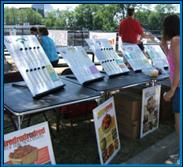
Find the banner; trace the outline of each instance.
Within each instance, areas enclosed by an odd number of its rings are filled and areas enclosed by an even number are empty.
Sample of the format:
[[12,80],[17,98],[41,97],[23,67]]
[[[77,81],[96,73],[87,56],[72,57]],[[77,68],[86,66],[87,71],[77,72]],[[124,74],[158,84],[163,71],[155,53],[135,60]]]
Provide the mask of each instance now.
[[46,122],[36,125],[23,129],[7,134],[4,135],[4,163],[7,164],[55,164],[55,160],[51,142],[49,130],[47,121]]
[[79,82],[79,83],[83,84],[86,82],[92,81],[101,78],[103,78],[102,74],[100,73],[93,62],[91,61],[86,52],[81,46],[73,47],[69,46],[71,47],[58,48],[58,50],[71,69],[74,74]]
[[4,43],[22,76],[33,96],[34,97],[47,92],[51,90],[57,88],[65,86],[57,74],[54,70],[48,58],[38,40],[34,35],[26,35],[20,36],[16,35],[18,36],[5,36],[4,39]]
[[53,40],[54,41],[56,46],[67,46],[68,44],[68,32],[64,30],[49,30],[49,35]]
[[147,53],[148,55],[151,59],[153,63],[153,65],[161,69],[164,68],[169,67],[168,61],[166,56],[163,51],[159,45],[153,45],[147,44],[149,45],[144,45]]
[[94,109],[93,112],[95,127],[97,141],[99,154],[101,164],[108,164],[114,157],[120,149],[120,143],[118,130],[117,125],[115,110],[114,102],[114,98],[112,97]]
[[161,86],[159,85],[156,86],[143,89],[142,106],[141,119],[141,123],[140,138],[141,138],[157,129],[159,125],[159,114],[160,102],[160,98]]
[[90,30],[89,35],[89,39],[107,39],[110,44],[113,48],[115,51],[116,49],[116,35],[118,34],[114,33],[102,32],[91,32]]

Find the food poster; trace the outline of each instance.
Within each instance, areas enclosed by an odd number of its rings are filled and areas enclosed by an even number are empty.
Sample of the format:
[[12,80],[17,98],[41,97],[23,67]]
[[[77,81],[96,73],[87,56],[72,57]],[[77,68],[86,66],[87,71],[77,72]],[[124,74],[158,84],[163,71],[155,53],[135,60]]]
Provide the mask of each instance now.
[[81,46],[76,46],[78,47],[70,47],[60,48],[58,49],[60,53],[69,66],[79,82],[82,84],[88,81],[90,81],[101,78],[103,77],[101,73],[98,70],[93,62],[91,61],[86,52]]
[[49,35],[53,40],[54,41],[56,46],[67,46],[68,44],[68,32],[64,30],[47,30],[49,31]]
[[107,39],[107,40],[114,50],[116,50],[116,35],[118,35],[114,32],[115,33],[101,32],[94,32],[90,31],[89,34],[89,39],[95,39],[93,40],[100,39]]
[[151,59],[154,66],[155,66],[161,69],[162,68],[164,68],[169,67],[167,58],[163,51],[159,45],[152,45],[148,44],[150,45],[145,45],[145,48],[148,55]]
[[55,160],[51,142],[49,130],[47,121],[27,128],[23,129],[10,133],[4,135],[4,163],[7,164],[17,164],[15,165],[22,164],[55,164]]
[[143,91],[142,104],[141,121],[141,125],[140,136],[141,138],[157,129],[159,125],[159,116],[160,102],[160,98],[161,86],[159,85],[156,86],[147,88],[146,87]]
[[99,154],[101,164],[108,164],[114,157],[120,149],[120,143],[118,130],[116,118],[114,102],[114,98],[112,97],[106,101],[93,110],[93,112],[95,127],[97,141]]
[[25,35],[21,36],[5,36],[4,39],[4,43],[7,49],[10,53],[10,54],[22,76],[33,96],[35,96],[53,89],[64,85],[63,83],[54,70],[49,60],[40,44],[37,39],[34,35]]
[[152,68],[152,66],[149,61],[145,56],[138,46],[139,45],[133,44],[123,44],[123,53],[126,60],[130,65],[134,71],[142,70],[145,69]]
[[86,41],[90,47],[96,55],[97,58],[102,66],[104,70],[107,74],[109,76],[125,73],[129,71],[129,70],[125,64],[122,57],[118,56],[118,55],[114,49],[112,47],[107,40],[108,39],[87,39]]

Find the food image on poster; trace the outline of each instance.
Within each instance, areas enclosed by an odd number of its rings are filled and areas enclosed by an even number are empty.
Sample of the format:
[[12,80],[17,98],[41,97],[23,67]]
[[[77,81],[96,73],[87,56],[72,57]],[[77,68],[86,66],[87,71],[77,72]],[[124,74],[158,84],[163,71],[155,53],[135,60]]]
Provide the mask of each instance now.
[[120,149],[120,143],[118,131],[117,126],[115,111],[114,107],[114,103],[113,98],[111,98],[93,110],[95,125],[96,134],[98,146],[99,153],[100,159],[101,164],[106,164],[110,162]]
[[145,48],[148,55],[151,59],[153,63],[153,65],[159,68],[164,68],[169,67],[167,58],[166,57],[166,56],[163,51],[159,45],[153,45],[147,44],[149,45],[145,45]]
[[21,36],[5,36],[4,39],[4,43],[7,49],[10,53],[10,54],[23,78],[33,97],[36,97],[42,94],[49,92],[54,89],[63,87],[65,85],[64,84],[58,76],[56,72],[54,70],[50,62],[43,49],[38,41],[38,39],[33,35],[25,35]]
[[55,160],[52,147],[49,131],[48,127],[47,122],[46,122],[36,125],[7,134],[4,137],[4,163],[7,164],[55,164]]
[[125,64],[122,57],[118,56],[118,55],[114,49],[112,47],[107,40],[108,39],[86,39],[86,41],[92,50],[95,54],[97,58],[102,66],[107,75],[110,76],[121,74],[129,72],[129,70]]
[[144,89],[143,91],[142,106],[141,124],[141,132],[140,136],[141,138],[157,129],[159,125],[159,114],[160,100],[160,96],[161,86],[159,85],[156,86]]

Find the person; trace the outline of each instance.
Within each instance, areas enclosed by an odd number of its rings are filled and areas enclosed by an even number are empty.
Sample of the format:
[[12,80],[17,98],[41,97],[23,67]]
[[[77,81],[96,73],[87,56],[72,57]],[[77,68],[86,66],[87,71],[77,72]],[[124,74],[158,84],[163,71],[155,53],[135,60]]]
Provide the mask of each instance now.
[[180,134],[180,83],[179,85],[180,79],[180,26],[179,16],[175,15],[170,15],[166,17],[163,23],[163,34],[161,42],[161,46],[165,53],[166,53],[169,64],[170,69],[170,73],[171,87],[169,91],[164,93],[164,100],[167,101],[171,101],[172,99],[173,111],[175,114],[175,127],[179,140]]
[[35,27],[31,27],[30,30],[31,35],[35,35],[37,38],[38,34],[38,29]]
[[138,45],[142,51],[144,51],[144,47],[142,42],[141,39],[142,38],[153,38],[153,36],[149,34],[146,34],[141,26],[139,21],[134,18],[134,8],[128,8],[127,11],[127,17],[120,22],[118,31],[119,35],[121,38],[122,42],[130,43]]
[[59,57],[56,50],[56,45],[55,47],[54,41],[47,35],[49,34],[47,28],[45,27],[41,27],[38,29],[39,37],[39,41],[43,48],[43,49],[48,57],[50,61],[54,68],[55,67],[58,65]]

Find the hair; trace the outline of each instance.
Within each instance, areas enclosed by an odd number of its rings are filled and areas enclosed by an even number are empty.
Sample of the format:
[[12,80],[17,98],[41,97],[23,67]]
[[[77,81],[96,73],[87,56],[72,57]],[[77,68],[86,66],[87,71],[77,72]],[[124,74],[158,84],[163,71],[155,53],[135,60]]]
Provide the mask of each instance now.
[[133,16],[134,14],[134,8],[128,8],[127,11],[127,15],[129,16]]
[[38,29],[35,27],[31,27],[30,30],[32,32],[38,32]]
[[46,27],[40,27],[39,29],[39,33],[42,35],[48,35],[49,33]]
[[170,15],[166,17],[163,23],[163,39],[166,40],[170,40],[175,36],[179,36],[180,34],[180,25],[179,16],[174,14],[175,15]]

